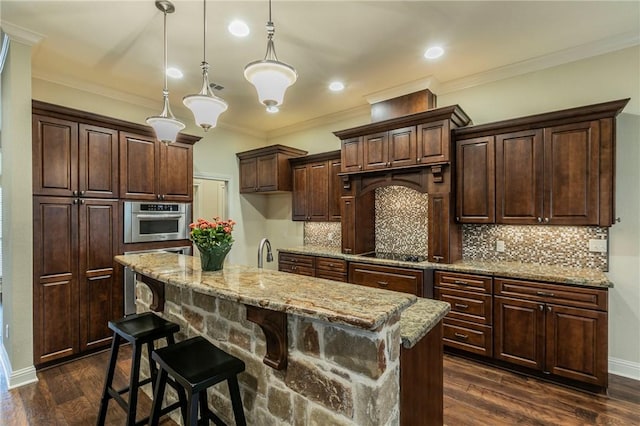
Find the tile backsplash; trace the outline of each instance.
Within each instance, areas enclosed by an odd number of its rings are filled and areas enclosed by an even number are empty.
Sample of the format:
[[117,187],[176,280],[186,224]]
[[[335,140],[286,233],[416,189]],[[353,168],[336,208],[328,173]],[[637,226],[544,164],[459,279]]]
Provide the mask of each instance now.
[[[608,269],[608,253],[593,253],[588,250],[589,239],[608,238],[608,228],[579,226],[560,226],[538,225],[525,226],[505,225],[481,225],[469,224],[463,226],[463,260],[498,261],[516,261],[528,263],[599,269],[604,271]],[[375,198],[375,251],[422,255],[428,255],[428,195],[405,187],[397,186],[390,186],[376,189]],[[341,228],[338,222],[307,222],[304,227],[304,244],[337,247],[341,247]],[[496,251],[496,241],[504,241],[505,252]]]

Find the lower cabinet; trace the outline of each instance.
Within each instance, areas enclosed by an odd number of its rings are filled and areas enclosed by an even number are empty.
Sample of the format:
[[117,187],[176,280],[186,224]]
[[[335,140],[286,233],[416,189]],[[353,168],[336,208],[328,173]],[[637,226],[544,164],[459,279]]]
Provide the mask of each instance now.
[[607,358],[608,354],[608,337],[607,290],[569,287],[560,285],[496,278],[495,283],[495,359],[535,369],[550,374],[599,386],[606,387],[608,382]]
[[34,309],[34,364],[38,366],[96,348],[107,346],[112,338],[107,325],[108,321],[122,315],[122,290],[112,258],[117,254],[118,244],[117,234],[118,202],[114,200],[106,200],[58,197],[34,197],[34,280],[33,287]]
[[313,256],[279,252],[279,261],[278,270],[284,272],[289,272],[307,276],[315,277],[315,257]]
[[345,260],[332,258],[320,257],[316,257],[315,262],[315,276],[318,278],[328,279],[343,282],[347,282],[347,263]]
[[394,291],[409,293],[419,296],[423,296],[424,278],[424,271],[415,269],[375,265],[353,262],[349,262],[349,274],[348,281],[351,283]]

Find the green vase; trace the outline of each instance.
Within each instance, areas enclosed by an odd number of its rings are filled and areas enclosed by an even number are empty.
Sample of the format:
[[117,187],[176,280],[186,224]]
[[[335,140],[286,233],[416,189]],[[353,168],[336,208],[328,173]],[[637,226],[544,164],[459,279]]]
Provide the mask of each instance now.
[[202,271],[215,271],[222,270],[223,268],[224,261],[232,246],[230,245],[224,245],[220,246],[202,248],[198,247],[199,253],[200,251],[201,268]]

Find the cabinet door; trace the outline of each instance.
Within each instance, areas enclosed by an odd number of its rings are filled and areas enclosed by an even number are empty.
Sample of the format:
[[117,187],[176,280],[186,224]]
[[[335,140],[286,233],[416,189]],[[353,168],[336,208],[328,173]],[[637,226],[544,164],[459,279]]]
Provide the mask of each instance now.
[[423,273],[421,270],[373,265],[358,263],[349,263],[349,270],[348,279],[350,283],[376,288],[413,294],[418,296],[422,296],[423,288]]
[[328,221],[328,196],[329,180],[328,161],[323,161],[308,165],[309,173],[309,186],[307,195],[308,203],[308,212],[309,220],[318,221]]
[[239,162],[240,192],[243,193],[257,192],[257,158],[250,158],[248,159],[241,159]]
[[76,122],[37,115],[33,115],[32,120],[33,179],[33,193],[37,195],[72,196],[74,191],[78,191],[78,126]]
[[551,224],[574,225],[597,225],[599,217],[598,210],[599,184],[599,126],[597,121],[545,128],[544,129],[544,221]]
[[416,138],[416,127],[414,126],[389,131],[388,138],[388,159],[390,167],[397,167],[415,165],[417,157]]
[[495,219],[495,208],[496,200],[495,195],[494,140],[492,136],[459,141],[456,143],[457,169],[456,194],[457,198],[456,213],[456,220],[462,223],[493,223]]
[[607,314],[604,312],[546,304],[546,366],[545,370],[552,374],[583,382],[606,387],[607,383],[607,346]]
[[341,157],[342,169],[343,172],[353,172],[362,170],[363,166],[363,146],[361,137],[357,137],[342,141]]
[[307,220],[308,203],[309,203],[308,197],[309,193],[308,178],[309,170],[307,165],[299,165],[292,168],[293,179],[292,202],[292,220],[303,221]]
[[450,243],[449,239],[450,235],[450,219],[449,194],[430,194],[428,200],[428,210],[429,214],[428,229],[428,257],[429,261],[439,263],[450,263]]
[[34,325],[34,364],[39,365],[78,353],[78,274],[77,269],[78,245],[77,222],[78,209],[76,205],[77,199],[53,197],[34,197],[33,215],[34,247],[33,259],[34,265],[33,299]]
[[494,357],[500,360],[543,371],[545,346],[544,333],[544,321],[545,317],[544,304],[538,302],[500,297],[494,297]]
[[120,190],[121,198],[129,199],[152,200],[158,199],[158,195],[157,189],[159,176],[158,172],[159,168],[159,145],[154,138],[124,132],[120,132]]
[[78,162],[79,182],[78,188],[82,197],[103,198],[118,198],[119,192],[118,166],[119,160],[118,130],[83,124],[79,124]]
[[542,129],[533,130],[497,135],[496,138],[496,222],[506,224],[530,224],[539,223],[543,217],[543,162]]
[[272,155],[268,155],[257,157],[257,183],[258,191],[274,191],[278,190],[278,174],[277,153]]
[[340,221],[341,219],[340,205],[342,189],[342,178],[337,174],[341,172],[341,160],[331,160],[329,163],[329,177],[328,200],[328,221]]
[[118,288],[116,284],[116,276],[113,258],[117,253],[119,239],[117,233],[118,201],[86,200],[82,199],[79,208],[79,315],[80,350],[87,350],[108,345],[111,339],[112,333],[108,327],[108,322],[114,318],[116,292]]
[[370,135],[363,136],[363,166],[364,170],[370,170],[381,169],[389,167],[388,142],[388,132],[381,132]]
[[450,161],[450,123],[448,119],[420,125],[417,128],[417,164],[428,164],[446,162]]
[[355,218],[356,214],[355,207],[355,199],[351,196],[345,196],[341,198],[341,211],[342,219],[341,223],[342,245],[342,253],[349,254],[355,254]]
[[175,142],[169,145],[159,144],[160,163],[160,184],[158,193],[164,201],[192,202],[193,180],[193,147],[192,145]]

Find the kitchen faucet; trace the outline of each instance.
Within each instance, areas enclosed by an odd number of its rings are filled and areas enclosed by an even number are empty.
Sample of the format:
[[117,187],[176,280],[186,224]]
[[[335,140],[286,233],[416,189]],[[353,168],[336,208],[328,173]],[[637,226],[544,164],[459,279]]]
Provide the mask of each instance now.
[[267,249],[267,259],[266,257],[267,262],[271,262],[273,261],[273,257],[271,248],[271,244],[267,238],[263,238],[260,242],[259,244],[258,253],[258,268],[263,268],[263,249],[266,243]]

